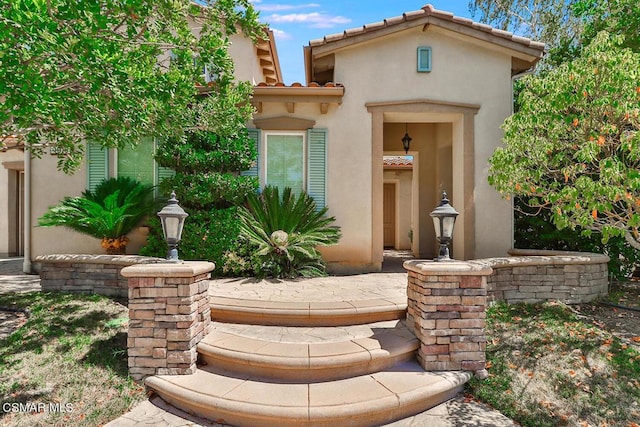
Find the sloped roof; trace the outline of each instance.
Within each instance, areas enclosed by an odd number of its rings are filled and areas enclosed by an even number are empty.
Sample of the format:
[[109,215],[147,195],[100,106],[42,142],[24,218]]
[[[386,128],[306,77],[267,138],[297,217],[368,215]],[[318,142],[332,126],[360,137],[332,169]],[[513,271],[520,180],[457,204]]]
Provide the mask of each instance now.
[[382,21],[365,25],[361,27],[346,30],[341,33],[332,34],[309,42],[309,46],[314,47],[328,45],[339,41],[351,39],[367,34],[374,38],[381,30],[392,28],[411,21],[418,21],[441,26],[445,23],[456,24],[461,27],[474,30],[479,33],[488,35],[515,43],[524,47],[534,49],[542,52],[545,46],[544,43],[534,41],[528,38],[517,36],[510,32],[494,28],[489,25],[476,22],[468,18],[456,16],[452,13],[446,11],[435,9],[432,4],[427,4],[419,10],[403,13],[403,15],[386,19]]
[[273,31],[270,29],[265,29],[266,37],[257,41],[256,46],[257,54],[266,82],[272,84],[283,81],[282,74]]
[[426,31],[432,26],[446,30],[509,50],[512,54],[512,74],[531,69],[539,59],[543,57],[545,45],[540,42],[516,35],[510,32],[494,28],[489,25],[476,22],[468,18],[456,16],[452,13],[434,8],[430,3],[418,10],[404,13],[400,16],[388,18],[382,21],[347,30],[310,41],[308,46],[305,46],[305,61],[308,81],[315,81],[316,74],[333,68],[331,61],[320,64],[320,59],[324,58],[341,49],[401,31],[420,26]]

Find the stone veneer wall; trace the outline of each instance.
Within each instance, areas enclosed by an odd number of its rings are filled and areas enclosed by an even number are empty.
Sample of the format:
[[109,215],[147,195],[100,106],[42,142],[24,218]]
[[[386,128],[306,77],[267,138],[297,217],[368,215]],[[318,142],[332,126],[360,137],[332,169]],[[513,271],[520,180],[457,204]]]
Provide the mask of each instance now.
[[128,358],[129,372],[134,379],[140,380],[150,375],[186,375],[194,373],[196,369],[197,353],[196,346],[208,332],[211,321],[211,316],[208,292],[210,273],[214,268],[214,264],[207,262],[186,262],[182,263],[161,263],[130,266],[123,269],[122,274],[128,278],[129,290],[129,309]]
[[132,265],[154,263],[162,260],[158,258],[154,258],[131,255],[95,255],[73,254],[53,254],[49,255],[38,256],[35,260],[40,266],[41,287],[44,292],[66,292],[82,294],[98,294],[113,297],[128,298],[128,280],[119,274],[123,268]]
[[605,255],[589,253],[514,249],[508,253],[512,256],[500,258],[490,258],[477,261],[486,263],[493,268],[494,272],[487,280],[489,298],[495,300],[502,300],[512,304],[521,302],[532,303],[553,300],[557,300],[569,304],[589,302],[599,297],[608,295],[609,286],[607,265],[609,258]]
[[481,377],[486,376],[485,365],[485,348],[486,344],[485,327],[487,297],[486,278],[493,271],[488,264],[462,261],[438,262],[416,260],[404,262],[404,266],[408,273],[408,289],[407,325],[420,341],[418,352],[418,362],[427,371],[459,370],[474,371]]

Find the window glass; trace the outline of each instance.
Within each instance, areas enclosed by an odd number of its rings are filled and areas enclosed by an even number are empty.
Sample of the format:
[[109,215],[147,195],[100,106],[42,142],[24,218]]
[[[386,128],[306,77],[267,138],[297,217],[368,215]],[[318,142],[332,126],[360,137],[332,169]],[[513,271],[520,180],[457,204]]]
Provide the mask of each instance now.
[[129,146],[118,150],[117,159],[117,173],[118,177],[128,177],[139,181],[146,184],[155,185],[155,165],[154,156],[155,146],[153,138],[143,138],[141,142],[135,147]]
[[304,188],[304,139],[303,135],[267,135],[266,148],[266,185],[276,186],[282,190],[285,187],[290,187],[295,194],[300,194]]

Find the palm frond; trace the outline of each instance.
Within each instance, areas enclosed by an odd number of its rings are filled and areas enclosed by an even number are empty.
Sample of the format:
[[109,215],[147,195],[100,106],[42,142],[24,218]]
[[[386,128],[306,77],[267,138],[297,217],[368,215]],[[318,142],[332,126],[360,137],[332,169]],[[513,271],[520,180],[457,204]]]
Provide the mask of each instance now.
[[263,268],[270,270],[266,273],[276,276],[316,276],[326,274],[317,246],[327,246],[337,243],[341,235],[339,228],[331,225],[336,219],[332,217],[326,217],[327,207],[318,211],[314,200],[304,192],[296,196],[290,188],[285,188],[280,196],[278,188],[266,186],[261,195],[250,194],[247,201],[248,208],[240,208],[241,230],[239,235],[255,247],[255,254],[263,259]]
[[153,187],[128,178],[114,178],[103,181],[93,192],[88,190],[82,193],[81,197],[65,197],[60,205],[52,207],[38,220],[38,224],[43,227],[56,226],[63,226],[81,233],[98,238],[118,238],[126,235],[139,225],[148,214],[152,213],[156,206],[153,197]]

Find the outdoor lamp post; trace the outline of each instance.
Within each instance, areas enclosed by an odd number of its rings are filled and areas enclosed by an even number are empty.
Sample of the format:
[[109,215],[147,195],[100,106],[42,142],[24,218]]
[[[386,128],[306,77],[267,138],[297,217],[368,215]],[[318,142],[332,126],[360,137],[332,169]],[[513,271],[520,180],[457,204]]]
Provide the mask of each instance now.
[[448,245],[452,238],[453,230],[456,218],[459,214],[449,203],[446,192],[443,192],[442,199],[439,206],[434,209],[430,214],[433,219],[436,235],[436,237],[440,245],[438,257],[433,260],[435,261],[450,261],[449,250]]
[[178,255],[177,246],[181,239],[182,232],[185,219],[188,215],[178,204],[175,193],[173,190],[167,205],[163,207],[161,211],[157,214],[161,220],[164,237],[168,245],[168,249],[167,260],[171,262],[180,262]]

